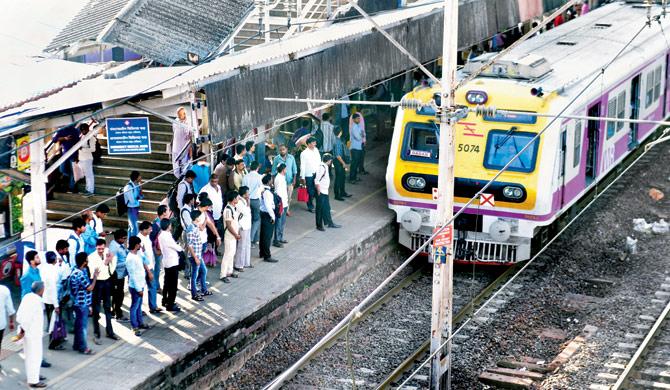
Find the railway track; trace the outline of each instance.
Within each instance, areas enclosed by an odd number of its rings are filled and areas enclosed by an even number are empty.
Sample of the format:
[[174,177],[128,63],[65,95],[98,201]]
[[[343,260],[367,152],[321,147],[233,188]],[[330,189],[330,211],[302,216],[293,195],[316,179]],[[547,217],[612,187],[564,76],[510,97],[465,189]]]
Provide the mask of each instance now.
[[[667,299],[667,294],[660,294],[665,296],[667,303],[656,318],[646,315],[640,317],[640,324],[636,325],[638,330],[648,329],[647,335],[632,334],[626,335],[630,338],[643,339],[630,358],[625,366],[615,367],[614,363],[608,363],[611,368],[624,368],[614,385],[606,387],[612,390],[629,389],[670,389],[670,373],[668,369],[670,354],[670,303]],[[618,352],[617,357],[622,358],[628,354]],[[600,389],[606,386],[593,385],[592,389]]]
[[[396,387],[401,383],[429,356],[430,348],[430,340],[426,340],[416,349],[400,364],[387,376],[377,384],[376,389],[390,389]],[[455,305],[458,311],[453,318],[454,330],[468,318],[468,316],[472,313],[503,284],[511,277],[512,277],[518,268],[518,264],[509,268],[483,289],[471,300],[465,305],[459,308]],[[428,364],[421,369],[420,374],[416,375],[405,387],[407,389],[413,389],[426,388],[429,384],[429,378],[430,374]],[[489,313],[494,312],[496,306],[499,307],[507,302],[505,298],[514,295],[515,285],[511,285],[512,289],[499,295],[500,298],[493,302],[494,308],[490,309]],[[488,317],[481,315],[473,319],[474,321],[465,328],[469,331],[476,331],[481,324],[488,321]],[[452,352],[458,351],[458,341],[468,336],[457,335],[452,340]]]
[[[413,362],[418,358],[416,354],[427,349],[426,336],[430,331],[431,275],[421,268],[405,278],[368,307],[352,322],[351,326],[334,335],[318,352],[315,356],[302,367],[295,377],[288,382],[286,388],[311,388],[350,389],[355,381],[357,388],[388,388],[385,384],[391,377],[397,378],[413,366],[409,362]],[[454,277],[454,306],[458,313],[456,319],[461,321],[513,273],[515,267],[509,269],[497,278],[489,273],[482,274],[475,277],[467,273],[456,273]],[[406,367],[402,371],[396,367]],[[388,372],[396,374],[389,377]]]

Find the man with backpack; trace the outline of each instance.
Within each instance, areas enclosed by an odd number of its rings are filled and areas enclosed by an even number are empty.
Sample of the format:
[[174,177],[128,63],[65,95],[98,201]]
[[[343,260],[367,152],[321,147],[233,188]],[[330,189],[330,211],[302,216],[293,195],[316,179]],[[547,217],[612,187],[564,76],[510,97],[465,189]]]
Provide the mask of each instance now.
[[137,171],[132,171],[130,175],[130,180],[123,189],[124,197],[124,201],[127,208],[128,220],[128,236],[133,236],[137,235],[138,229],[138,221],[140,206],[140,201],[143,197],[141,186],[142,181],[141,174]]
[[239,233],[239,227],[238,214],[236,210],[236,206],[238,201],[238,192],[233,190],[226,193],[226,205],[223,212],[223,216],[225,229],[224,236],[224,252],[221,265],[220,279],[224,281],[224,283],[230,283],[229,277],[237,278],[238,276],[234,271],[234,257],[236,252],[237,242],[241,237]]
[[74,260],[77,254],[85,251],[85,244],[84,240],[82,236],[86,229],[86,224],[82,217],[77,217],[72,220],[71,224],[72,228],[72,232],[69,237],[67,241],[69,245],[69,260],[73,269],[74,267]]
[[193,183],[196,177],[196,173],[191,170],[187,170],[183,178],[179,183],[177,187],[176,196],[176,200],[178,209],[182,208],[184,204],[184,195],[189,194],[195,194]]
[[267,262],[278,262],[278,260],[272,258],[270,248],[274,231],[274,226],[276,217],[275,210],[275,204],[274,195],[271,190],[272,177],[269,175],[265,175],[262,179],[263,189],[262,187],[260,207],[261,215],[260,240],[259,244],[260,252],[260,256]]
[[[193,210],[195,202],[196,195],[192,193],[188,193],[184,195],[183,202],[183,206],[179,209],[178,219],[180,223],[177,230],[173,234],[175,241],[178,241],[186,230],[192,223],[192,220],[190,215]],[[190,277],[191,271],[190,263],[186,261],[184,272],[185,277]],[[182,242],[186,242],[185,237]]]

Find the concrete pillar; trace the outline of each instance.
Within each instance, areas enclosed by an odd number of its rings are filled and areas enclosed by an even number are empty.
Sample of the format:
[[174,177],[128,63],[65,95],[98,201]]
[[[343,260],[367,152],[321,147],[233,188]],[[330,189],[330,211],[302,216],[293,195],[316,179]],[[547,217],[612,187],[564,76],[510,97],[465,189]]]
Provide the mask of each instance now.
[[31,181],[33,229],[33,238],[36,250],[41,251],[46,250],[46,234],[47,218],[46,214],[47,200],[47,193],[46,189],[47,179],[45,172],[46,166],[44,146],[44,130],[42,130],[31,133],[31,139],[37,139],[30,144],[30,149],[31,169],[30,173]]

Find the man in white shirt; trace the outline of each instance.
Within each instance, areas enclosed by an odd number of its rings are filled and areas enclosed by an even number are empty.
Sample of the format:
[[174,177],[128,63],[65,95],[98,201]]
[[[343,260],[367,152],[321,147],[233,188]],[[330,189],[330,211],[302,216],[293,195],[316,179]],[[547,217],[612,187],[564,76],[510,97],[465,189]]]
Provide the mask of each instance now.
[[177,244],[172,236],[171,227],[171,223],[169,219],[164,219],[160,221],[161,232],[158,237],[158,245],[162,254],[162,260],[165,272],[163,290],[163,305],[168,311],[177,312],[182,311],[175,303],[178,284],[179,264],[179,252],[183,252],[183,249]]
[[150,236],[152,231],[152,224],[148,221],[143,221],[139,226],[139,234],[136,236],[140,238],[141,243],[141,247],[138,253],[143,260],[143,264],[146,274],[146,290],[147,294],[145,297],[148,302],[150,313],[157,314],[163,310],[158,308],[157,303],[157,285],[156,277],[153,273],[155,266],[155,256],[152,243]]
[[319,166],[316,173],[315,184],[318,195],[317,194],[316,207],[316,226],[318,231],[325,231],[324,223],[331,228],[339,228],[341,226],[334,223],[331,217],[331,211],[329,201],[329,196],[328,191],[330,183],[329,170],[332,163],[332,156],[326,153],[323,157],[323,161]]
[[274,196],[271,190],[272,178],[270,175],[265,175],[262,179],[263,188],[261,194],[260,210],[261,214],[260,241],[259,243],[260,255],[266,262],[277,262],[278,260],[272,258],[270,249],[272,238],[274,231],[274,224],[276,219],[274,211],[275,207],[274,200]]
[[288,209],[288,193],[286,177],[286,164],[279,164],[277,168],[277,174],[274,180],[274,190],[281,200],[282,204],[282,210],[281,215],[276,216],[273,246],[282,248],[284,244],[289,242],[284,239],[284,230],[286,219],[286,213]]
[[9,326],[9,331],[13,331],[15,326],[14,319],[15,321],[15,312],[10,292],[8,288],[4,285],[0,285],[0,350],[2,345],[2,339],[8,324]]
[[111,209],[105,204],[100,204],[92,215],[92,218],[89,224],[95,231],[99,237],[105,237],[106,233],[104,230],[104,220],[109,213]]
[[40,381],[40,370],[43,354],[43,348],[42,339],[44,328],[44,320],[42,296],[44,292],[44,283],[40,281],[35,281],[31,287],[31,292],[25,295],[21,301],[16,315],[16,319],[21,329],[20,334],[23,335],[23,345],[26,375],[28,385],[33,388],[43,388],[47,386],[44,382]]
[[252,247],[259,243],[259,237],[261,221],[260,208],[260,195],[263,187],[262,182],[262,177],[259,173],[260,166],[257,160],[251,163],[249,173],[243,177],[242,185],[247,187],[249,190],[250,206],[252,214],[252,226],[250,231]]
[[214,220],[219,236],[223,236],[223,223],[222,219],[223,203],[223,194],[220,186],[218,183],[219,179],[218,175],[212,174],[210,177],[209,183],[200,190],[200,194],[206,193],[208,197],[212,202],[212,217]]
[[307,187],[309,198],[307,204],[308,212],[314,212],[313,202],[316,195],[316,191],[314,181],[316,171],[321,161],[321,158],[318,150],[316,147],[316,138],[310,137],[307,141],[307,148],[301,152],[300,159],[300,171],[301,183]]
[[[50,251],[45,254],[46,262],[39,265],[40,276],[45,286],[45,290],[42,299],[45,307],[48,329],[54,310],[57,315],[60,311],[59,307],[58,290],[60,279],[59,270],[56,264],[57,262],[57,256],[55,252]],[[54,349],[65,349],[59,345],[60,348],[54,346]]]
[[[82,144],[78,152],[78,163],[84,174],[86,185],[86,189],[85,196],[90,196],[94,194],[94,188],[93,155],[95,151],[96,142],[96,138],[94,135]],[[89,125],[83,122],[79,127],[82,139],[89,133]]]

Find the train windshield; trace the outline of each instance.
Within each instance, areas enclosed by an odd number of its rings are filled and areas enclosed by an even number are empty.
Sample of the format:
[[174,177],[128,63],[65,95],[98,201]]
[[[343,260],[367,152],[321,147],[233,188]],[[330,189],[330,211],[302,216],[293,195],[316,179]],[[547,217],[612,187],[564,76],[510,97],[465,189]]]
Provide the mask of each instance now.
[[437,125],[432,123],[408,123],[405,130],[403,146],[402,160],[413,161],[436,162],[438,159],[438,147],[439,149],[438,134],[439,134]]
[[[502,130],[491,130],[488,135],[486,152],[484,158],[484,166],[489,169],[501,169],[529,143],[536,134],[534,133],[516,131],[514,127],[508,131]],[[536,141],[513,160],[508,170],[522,172],[530,172],[534,171],[537,154],[537,148],[538,142]]]

